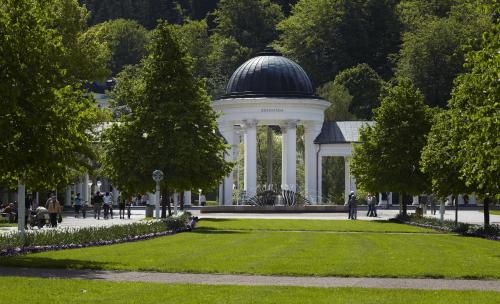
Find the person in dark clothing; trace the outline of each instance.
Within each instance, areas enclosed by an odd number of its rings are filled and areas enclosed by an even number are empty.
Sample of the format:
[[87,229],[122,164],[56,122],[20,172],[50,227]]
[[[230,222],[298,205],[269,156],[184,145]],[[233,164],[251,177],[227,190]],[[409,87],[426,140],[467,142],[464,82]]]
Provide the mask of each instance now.
[[103,198],[100,193],[98,190],[92,199],[92,203],[94,210],[94,218],[100,219],[101,209],[102,204],[103,206]]

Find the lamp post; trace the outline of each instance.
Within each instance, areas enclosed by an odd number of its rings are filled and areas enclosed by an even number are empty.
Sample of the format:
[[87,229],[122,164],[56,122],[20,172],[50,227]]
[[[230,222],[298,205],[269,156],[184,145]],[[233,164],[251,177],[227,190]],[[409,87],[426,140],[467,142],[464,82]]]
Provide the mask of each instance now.
[[99,193],[100,192],[102,183],[100,180],[97,180],[96,184],[98,188]]
[[201,201],[202,189],[198,189],[199,192],[198,205],[201,206]]
[[85,199],[87,200],[86,204],[90,203],[90,199],[92,195],[91,188],[93,183],[90,179],[87,184],[88,187],[87,188],[85,195]]
[[160,170],[155,170],[152,174],[153,179],[156,183],[155,203],[156,207],[156,219],[158,220],[160,217],[160,207],[159,209],[160,202],[159,204],[160,198],[160,181],[163,180],[164,175],[162,171]]

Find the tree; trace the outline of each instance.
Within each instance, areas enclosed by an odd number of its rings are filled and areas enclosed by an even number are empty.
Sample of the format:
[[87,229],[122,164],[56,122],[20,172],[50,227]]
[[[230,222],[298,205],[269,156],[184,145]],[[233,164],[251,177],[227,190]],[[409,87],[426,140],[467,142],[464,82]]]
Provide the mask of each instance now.
[[218,34],[215,34],[210,37],[211,45],[211,50],[208,59],[207,67],[210,74],[207,82],[207,86],[210,93],[214,98],[218,97],[224,94],[226,85],[233,72],[246,60],[250,57],[252,50],[241,45],[232,37],[225,37]]
[[[425,135],[430,131],[432,115],[423,102],[423,95],[412,84],[409,79],[397,79],[394,84],[389,84],[385,89],[381,102],[381,106],[375,110],[374,119],[376,124],[372,127],[368,126],[361,129],[360,134],[361,144],[354,147],[354,153],[352,161],[351,170],[361,188],[371,192],[381,192],[390,191],[400,193],[400,203],[402,199],[402,193],[407,193],[415,195],[422,193],[429,189],[429,181],[427,176],[420,171],[419,164],[421,157],[421,151],[425,144]],[[406,203],[402,202],[402,212],[406,216]]]
[[215,32],[224,37],[233,37],[237,43],[244,47],[252,49],[254,53],[261,50],[267,45],[277,38],[277,34],[276,25],[284,18],[279,5],[272,3],[268,0],[221,0],[218,4],[217,10],[214,12]]
[[96,40],[100,43],[108,45],[111,55],[111,59],[109,63],[109,67],[113,75],[115,75],[122,70],[125,65],[131,65],[138,64],[141,59],[146,55],[146,51],[145,47],[148,41],[148,31],[142,26],[135,21],[120,19],[115,19],[117,20],[107,21],[89,28],[85,35],[86,39],[91,40]]
[[356,116],[349,111],[349,108],[352,102],[353,97],[349,93],[349,92],[343,85],[337,84],[332,81],[325,84],[317,89],[318,95],[331,102],[331,106],[325,111],[325,121],[334,121],[353,120],[357,120]]
[[166,20],[170,23],[181,23],[183,19],[182,7],[179,3],[179,1],[149,0],[134,1],[112,0],[78,0],[88,8],[91,13],[91,17],[89,21],[89,25],[95,25],[110,20],[118,19],[122,18],[135,20],[148,29],[154,29],[158,20]]
[[352,68],[344,70],[335,77],[334,83],[345,87],[352,96],[352,101],[349,106],[349,112],[361,119],[370,120],[373,116],[373,109],[379,106],[379,96],[383,81],[377,73],[367,64],[360,64]]
[[[471,40],[477,40],[491,23],[491,15],[478,12],[476,8],[467,3],[452,8],[448,18],[424,18],[419,25],[415,25],[415,29],[404,34],[396,74],[411,79],[417,88],[421,90],[425,97],[426,105],[445,107],[450,97],[455,77],[464,72],[464,55],[467,51],[461,46],[467,44]],[[478,49],[473,44],[471,48]]]
[[94,102],[82,88],[83,82],[105,76],[104,59],[99,52],[103,47],[96,42],[85,42],[82,38],[87,12],[73,0],[53,0],[49,1],[29,0],[5,0],[0,7],[0,168],[0,183],[7,187],[12,187],[21,179],[32,189],[52,189],[59,184],[67,184],[75,173],[87,170],[89,159],[95,157],[91,146],[93,129],[98,120],[99,113]]
[[308,73],[314,83],[321,85],[329,81],[341,71],[364,61],[385,77],[390,78],[392,73],[388,55],[397,52],[400,43],[399,28],[399,22],[393,10],[393,1],[380,0],[362,1],[322,0],[302,0],[292,7],[292,14],[278,25],[280,36],[276,47],[297,61]]
[[[500,52],[500,26],[497,20],[490,30],[483,35],[482,48],[478,51],[472,51],[467,56],[466,66],[470,71],[456,78],[454,90],[450,102],[450,111],[453,111],[455,119],[459,124],[463,124],[463,140],[459,142],[458,157],[462,164],[460,172],[467,185],[472,186],[484,199],[485,226],[489,226],[489,207],[490,199],[500,199],[500,153],[500,122],[499,118],[500,108],[500,84],[498,80],[500,72]],[[497,17],[500,12],[497,6],[496,11]]]
[[206,78],[210,76],[208,65],[208,59],[211,48],[210,35],[209,37],[208,26],[206,20],[196,21],[192,21],[190,20],[181,25],[174,26],[174,33],[177,37],[177,39],[193,60],[193,72],[196,77],[201,78]]
[[121,189],[129,193],[141,193],[152,191],[155,186],[150,174],[158,168],[166,174],[161,184],[163,195],[163,217],[165,213],[166,201],[168,191],[198,188],[209,188],[218,184],[222,178],[230,172],[231,164],[225,162],[223,155],[226,148],[223,139],[216,134],[216,114],[212,109],[202,82],[193,76],[191,59],[186,55],[175,38],[172,27],[162,22],[152,34],[152,41],[149,47],[150,55],[142,61],[142,66],[135,69],[129,68],[117,78],[117,89],[114,94],[117,101],[125,102],[130,109],[130,114],[122,116],[120,123],[114,124],[107,132],[104,137],[105,156],[104,163],[106,175]]
[[421,167],[422,171],[430,177],[433,193],[436,193],[439,197],[443,198],[451,194],[470,193],[460,172],[462,165],[460,159],[456,157],[459,150],[459,146],[465,134],[464,125],[456,118],[461,115],[456,111],[452,110],[441,110],[436,115],[431,129],[427,137],[427,142],[422,151]]

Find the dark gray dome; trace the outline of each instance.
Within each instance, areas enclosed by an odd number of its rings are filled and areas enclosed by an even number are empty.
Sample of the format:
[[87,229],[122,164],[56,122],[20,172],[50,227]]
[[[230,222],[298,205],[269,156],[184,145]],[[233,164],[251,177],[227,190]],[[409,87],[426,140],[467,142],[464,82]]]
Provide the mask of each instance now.
[[225,95],[221,97],[222,99],[229,98],[274,97],[305,98],[318,98],[314,93],[311,82],[305,71],[299,65],[272,49],[268,48],[253,58],[242,64],[232,75],[227,85]]

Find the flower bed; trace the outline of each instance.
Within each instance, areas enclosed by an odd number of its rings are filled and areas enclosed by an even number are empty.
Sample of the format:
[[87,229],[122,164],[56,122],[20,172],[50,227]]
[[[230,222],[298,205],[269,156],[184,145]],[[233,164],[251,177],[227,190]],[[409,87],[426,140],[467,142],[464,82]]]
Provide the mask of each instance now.
[[442,220],[431,217],[422,217],[412,214],[405,217],[401,215],[397,215],[392,221],[426,228],[430,228],[435,230],[458,233],[467,236],[473,236],[485,238],[493,240],[500,240],[500,225],[491,225],[486,228],[484,226],[464,223],[459,222],[457,226],[456,226],[454,221],[450,220]]
[[186,230],[189,221],[191,216],[188,212],[178,217],[171,217],[158,221],[150,221],[130,224],[128,225],[118,225],[107,227],[96,227],[74,228],[34,231],[28,231],[23,239],[15,232],[0,235],[0,256],[9,256],[15,254],[74,248],[78,248],[104,245],[143,240],[175,233]]

